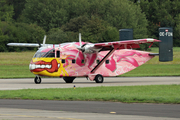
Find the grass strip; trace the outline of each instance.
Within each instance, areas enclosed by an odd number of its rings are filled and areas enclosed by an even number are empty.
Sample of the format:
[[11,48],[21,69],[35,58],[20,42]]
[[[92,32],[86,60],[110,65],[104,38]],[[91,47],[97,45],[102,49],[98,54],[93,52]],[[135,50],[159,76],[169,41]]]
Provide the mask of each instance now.
[[180,85],[154,85],[148,86],[127,86],[105,87],[103,86],[99,87],[79,88],[73,89],[75,88],[65,88],[45,89],[33,89],[13,90],[2,90],[0,93],[0,98],[3,99],[21,99],[42,100],[60,100],[77,101],[75,100],[82,101],[110,101],[114,102],[135,103],[163,103],[180,104]]
[[[166,65],[159,64],[153,65],[149,64],[145,64],[131,71],[119,76],[126,77],[138,77],[155,76],[180,76],[180,64],[164,64]],[[34,73],[33,75],[29,70],[28,65],[1,65],[0,68],[0,78],[30,78],[34,77]]]
[[26,65],[1,65],[0,68],[0,78],[27,78],[34,77],[34,73],[33,75],[29,70],[28,66]]
[[129,72],[119,76],[128,77],[139,77],[154,76],[180,76],[180,64],[156,64],[154,65],[150,64],[147,64],[143,65]]
[[[32,58],[35,51],[29,51],[27,52],[1,52],[0,55],[0,78],[25,78],[34,77],[34,76],[29,70],[29,64]],[[125,74],[124,74],[120,76],[126,77],[126,76],[130,77],[134,77],[157,76],[180,76],[180,48],[176,47],[173,48],[174,54],[173,61],[169,62],[159,62],[159,57],[156,57],[152,59],[143,65]],[[158,53],[158,48],[152,48],[152,52],[151,50],[150,52]]]

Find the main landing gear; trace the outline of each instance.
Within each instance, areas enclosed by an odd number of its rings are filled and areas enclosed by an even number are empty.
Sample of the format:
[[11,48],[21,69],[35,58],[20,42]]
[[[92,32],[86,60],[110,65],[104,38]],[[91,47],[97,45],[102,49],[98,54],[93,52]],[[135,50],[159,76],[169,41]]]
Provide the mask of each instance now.
[[[98,83],[103,83],[104,79],[102,75],[101,74],[97,74],[94,79],[95,82]],[[76,77],[63,77],[63,78],[66,83],[73,83],[73,82]],[[41,82],[41,77],[37,76],[34,78],[34,82],[37,84],[40,84]]]
[[102,75],[101,74],[97,74],[94,79],[96,83],[103,83],[104,79]]
[[40,84],[41,82],[41,78],[38,76],[37,75],[34,79],[34,81],[36,84]]
[[64,81],[67,83],[73,83],[73,80],[77,77],[63,77]]

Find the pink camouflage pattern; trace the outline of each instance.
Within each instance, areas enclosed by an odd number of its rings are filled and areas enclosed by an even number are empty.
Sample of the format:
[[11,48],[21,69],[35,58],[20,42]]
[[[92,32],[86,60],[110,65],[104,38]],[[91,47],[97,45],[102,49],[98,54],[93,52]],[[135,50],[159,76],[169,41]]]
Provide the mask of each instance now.
[[[93,43],[82,42],[82,46],[80,46],[79,42],[64,43],[48,48],[44,48],[36,53],[40,55],[40,56],[34,57],[29,65],[30,71],[37,75],[41,76],[64,77],[66,76],[71,77],[87,77],[91,80],[94,80],[95,76],[99,74],[105,77],[116,76],[126,73],[145,63],[154,57],[154,55],[148,55],[151,53],[149,52],[140,51],[136,50],[132,50],[135,48],[139,48],[139,44],[144,43],[148,43],[159,42],[161,41],[154,39],[148,38],[146,39],[133,40],[125,41],[121,41],[102,43],[97,43],[93,44]],[[43,58],[43,55],[50,55],[51,52],[53,52],[53,56],[55,53],[55,56],[52,57],[48,56],[44,56]],[[60,51],[60,58],[59,56],[59,52],[56,51]],[[105,61],[108,60],[107,62]]]
[[[121,49],[119,50],[114,50],[116,51],[112,53],[109,58],[108,57],[109,62],[108,64],[104,63],[96,70],[93,74],[100,74],[106,77],[113,76],[117,76],[125,73],[132,70],[141,65],[145,63],[154,57],[149,55],[151,53],[142,51],[127,49]],[[65,69],[69,76],[77,76],[75,77],[82,76],[87,76],[91,74],[91,70],[97,65],[97,60],[101,61],[108,52],[109,51],[102,51],[98,53],[88,54],[89,53],[84,53],[84,54],[79,50],[72,44],[67,44],[63,46],[61,46],[61,54],[60,59],[65,59],[66,62],[63,65],[64,69]],[[72,59],[74,59],[76,60],[76,64],[72,63]],[[84,64],[83,62],[82,64],[82,60],[85,60]],[[78,45],[80,44],[78,43],[74,43]],[[99,46],[102,46],[102,44],[100,43],[101,45]],[[59,75],[62,76],[62,75],[63,74]]]

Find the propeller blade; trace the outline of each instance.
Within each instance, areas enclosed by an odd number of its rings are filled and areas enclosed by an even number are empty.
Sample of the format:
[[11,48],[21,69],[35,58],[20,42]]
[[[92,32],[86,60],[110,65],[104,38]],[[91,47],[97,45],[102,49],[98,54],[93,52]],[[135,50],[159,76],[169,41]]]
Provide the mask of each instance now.
[[81,33],[79,33],[79,38],[80,48],[82,46],[81,37]]
[[39,45],[39,48],[42,47],[40,42],[38,41],[40,40],[36,40]]
[[82,51],[83,53],[85,51],[84,47],[85,45],[86,44],[82,45],[81,37],[81,33],[79,33],[79,45],[74,44],[74,45],[77,49]]
[[43,47],[45,47],[46,37],[46,36],[45,34],[43,41]]

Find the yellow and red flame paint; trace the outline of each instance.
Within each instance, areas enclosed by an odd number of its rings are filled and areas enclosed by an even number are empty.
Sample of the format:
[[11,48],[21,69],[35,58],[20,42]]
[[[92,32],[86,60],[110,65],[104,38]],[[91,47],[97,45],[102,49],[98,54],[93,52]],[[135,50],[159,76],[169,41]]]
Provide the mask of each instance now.
[[[62,64],[60,59],[58,58],[33,58],[30,64],[30,66],[32,65],[36,66],[36,67],[34,68],[36,69],[30,69],[31,72],[36,75],[47,76],[56,77],[65,76],[69,76],[65,69],[64,70],[63,64]],[[51,65],[51,67],[54,67],[52,68],[38,68],[37,66],[41,66],[42,65],[44,64],[45,65]],[[54,64],[56,65],[52,65],[52,61],[57,63]],[[52,70],[53,69],[55,70]]]

